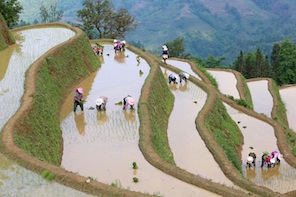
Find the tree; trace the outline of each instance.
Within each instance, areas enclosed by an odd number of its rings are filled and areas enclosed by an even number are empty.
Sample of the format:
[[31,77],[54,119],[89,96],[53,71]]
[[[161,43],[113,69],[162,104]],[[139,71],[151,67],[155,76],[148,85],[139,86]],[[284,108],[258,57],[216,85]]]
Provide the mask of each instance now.
[[244,71],[245,75],[244,73],[245,78],[247,78],[247,79],[256,77],[255,64],[255,55],[253,53],[249,52],[244,56],[244,62],[245,68],[244,66],[245,73]]
[[19,18],[19,16],[23,8],[18,1],[19,0],[0,0],[0,12],[4,18],[9,28],[13,28],[14,27],[18,24]]
[[135,19],[130,15],[126,9],[121,9],[117,12],[113,10],[109,1],[107,0],[84,0],[83,4],[84,8],[77,11],[77,15],[80,19],[83,24],[83,29],[89,30],[86,32],[89,37],[92,37],[91,33],[90,28],[95,28],[98,32],[98,38],[124,38],[126,33],[135,30],[136,26]]
[[276,82],[278,81],[279,71],[279,62],[278,58],[280,50],[280,44],[276,44],[278,43],[274,44],[271,56],[271,66],[272,76],[271,76]]
[[180,37],[179,37],[174,40],[170,42],[166,42],[165,45],[167,45],[168,49],[169,49],[169,53],[171,57],[178,57],[182,58],[184,55],[185,48],[184,45],[184,38]]
[[262,77],[262,70],[263,56],[260,49],[257,49],[256,54],[255,68],[256,70],[256,77]]
[[49,9],[47,8],[43,5],[40,6],[40,11],[41,21],[42,23],[51,22],[56,22],[60,21],[63,16],[63,11],[59,10],[57,10],[57,2],[54,2],[54,3],[50,5]]
[[281,42],[281,47],[278,58],[279,63],[278,72],[278,78],[277,82],[279,85],[288,84],[295,84],[296,82],[296,49],[295,45],[289,40],[287,39]]

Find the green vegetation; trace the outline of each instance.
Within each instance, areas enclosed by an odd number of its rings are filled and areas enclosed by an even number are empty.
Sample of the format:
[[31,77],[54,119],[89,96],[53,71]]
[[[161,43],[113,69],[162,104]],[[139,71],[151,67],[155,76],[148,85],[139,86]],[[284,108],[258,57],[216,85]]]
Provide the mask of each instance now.
[[57,2],[52,2],[48,9],[46,6],[42,5],[41,4],[40,9],[41,23],[53,22],[57,22],[60,21],[63,15],[63,11],[57,9]]
[[138,183],[139,181],[140,180],[136,177],[133,177],[133,181],[134,183]]
[[48,171],[48,170],[44,170],[41,172],[41,176],[45,179],[49,181],[51,181],[55,178],[55,174],[51,172]]
[[223,149],[228,158],[232,163],[235,167],[237,169],[242,173],[240,155],[243,142],[243,137],[240,130],[236,124],[231,118],[227,112],[222,102],[219,98],[216,98],[215,102],[210,111],[207,115],[205,120],[205,124],[208,129],[212,134],[218,143]]
[[285,134],[288,145],[291,149],[292,150],[292,154],[296,157],[296,135],[295,131],[291,130],[288,125],[287,117],[286,112],[286,108],[281,98],[277,84],[272,80],[271,81],[272,85],[270,86],[272,87],[270,91],[276,96],[277,104],[275,107],[275,116],[272,112],[272,118],[281,124],[284,129]]
[[137,163],[135,162],[133,162],[133,169],[138,169]]
[[0,3],[0,16],[1,14],[4,18],[9,28],[12,28],[17,25],[18,21],[19,21],[20,13],[22,12],[23,8],[18,1],[19,0],[1,0]]
[[168,87],[161,70],[159,70],[154,77],[156,77],[151,84],[150,92],[149,105],[149,116],[153,124],[151,125],[153,132],[153,136],[152,140],[156,153],[158,153],[161,158],[170,163],[174,163],[173,157],[172,153],[168,144],[167,133],[167,129],[169,116],[173,107],[174,101],[174,97],[172,93]]
[[241,50],[240,55],[233,64],[233,68],[241,73],[246,79],[253,78],[257,78],[268,77],[274,79],[278,85],[292,84],[296,84],[296,45],[292,43],[289,39],[285,39],[279,44],[275,43],[273,49],[270,60],[266,54],[265,58],[260,50],[261,49],[257,49],[256,53],[248,52],[245,56]]
[[14,43],[15,43],[14,37],[11,33],[8,27],[4,18],[1,14],[0,12],[0,51],[6,48],[10,45]]
[[251,94],[245,78],[242,76],[241,75],[243,87],[243,93],[245,97],[244,101],[245,101],[247,106],[249,106],[246,108],[253,109],[253,104]]
[[97,69],[101,65],[98,59],[94,54],[87,38],[84,33],[74,41],[68,44],[64,47],[58,50],[53,54],[45,59],[38,71],[38,74],[36,82],[36,90],[32,97],[34,98],[32,108],[27,112],[27,115],[20,120],[15,127],[14,138],[17,145],[32,156],[37,158],[40,160],[59,166],[61,160],[62,140],[59,117],[60,106],[63,101],[64,94],[79,80]]
[[[112,39],[119,38],[124,38],[127,33],[131,31],[135,30],[136,26],[135,19],[128,13],[127,9],[122,8],[116,11],[112,8],[112,4],[107,0],[98,0],[94,1],[88,0],[83,0],[83,9],[77,11],[77,15],[80,20],[83,24],[83,30],[85,31],[89,38],[114,38]],[[97,30],[98,37],[94,36],[93,29]]]

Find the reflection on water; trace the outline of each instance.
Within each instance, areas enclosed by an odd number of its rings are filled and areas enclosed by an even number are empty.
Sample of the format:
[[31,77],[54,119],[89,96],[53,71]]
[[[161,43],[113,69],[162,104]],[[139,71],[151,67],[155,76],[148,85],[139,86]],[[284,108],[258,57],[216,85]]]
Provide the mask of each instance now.
[[247,82],[248,87],[249,87],[253,103],[254,111],[256,111],[258,113],[262,113],[269,117],[271,117],[271,113],[273,106],[273,99],[268,89],[268,81],[266,80],[258,80],[260,81],[255,81]]
[[275,165],[275,167],[269,168],[261,168],[261,176],[263,180],[263,181],[267,181],[267,180],[272,178],[273,177],[277,177],[281,176],[281,174],[279,170],[280,166],[281,165]]
[[126,59],[125,54],[125,52],[116,52],[114,56],[114,60],[117,62],[121,64],[124,64],[125,62],[125,57]]
[[192,70],[190,64],[186,62],[175,60],[168,59],[166,62],[167,62],[167,64],[173,65],[173,66],[178,68],[183,71],[197,78],[197,79],[201,80],[201,78],[193,71]]
[[[215,182],[217,182],[232,186],[234,185],[224,174],[203,141],[196,129],[195,120],[199,112],[203,107],[207,98],[207,94],[200,88],[191,82],[187,81],[177,85],[177,90],[173,92],[175,98],[174,107],[169,119],[168,132],[168,137],[170,148],[174,156],[174,160],[179,167],[199,176],[208,178]],[[168,70],[162,69],[163,73],[172,74],[176,74]],[[174,64],[179,63],[176,60]],[[171,83],[167,85],[171,87]]]
[[295,103],[296,93],[296,85],[292,85],[294,86],[285,87],[279,90],[280,94],[280,95],[284,103],[286,108],[286,112],[288,121],[289,127],[290,128],[295,132],[296,132],[296,107]]
[[101,111],[97,111],[97,123],[98,125],[102,125],[108,122],[108,118],[107,114],[105,110],[99,110]]
[[[127,95],[132,95],[137,104],[141,93],[142,86],[149,73],[150,68],[146,61],[142,60],[137,67],[137,55],[128,50],[123,53],[126,55],[124,62],[118,61],[118,55],[124,55],[120,52],[115,56],[112,45],[104,45],[104,52],[110,56],[104,55],[105,62],[92,81],[90,90],[86,98],[85,109],[95,105],[95,100],[101,95],[108,96],[108,105],[106,111],[84,110],[85,130],[85,136],[80,136],[73,120],[73,111],[63,115],[64,119],[60,121],[63,135],[64,145],[61,167],[86,177],[90,176],[101,182],[109,184],[119,180],[122,187],[134,191],[139,191],[144,193],[159,194],[172,197],[177,196],[194,196],[198,193],[204,196],[218,196],[207,191],[188,184],[165,174],[152,166],[146,161],[141,152],[138,145],[139,137],[139,119],[137,114],[137,110],[123,110],[121,105],[115,105]],[[133,161],[137,163],[139,167],[136,174],[140,181],[136,184],[133,183],[134,171],[132,168]],[[139,77],[139,69],[143,70],[143,75]]]
[[239,100],[240,96],[236,86],[237,84],[237,80],[235,76],[232,72],[225,71],[221,71],[213,70],[208,69],[207,72],[209,72],[216,80],[218,84],[218,88],[221,93],[226,95],[230,95]]
[[79,134],[83,136],[85,133],[85,125],[84,116],[84,112],[78,111],[79,112],[75,112],[74,115],[76,126],[79,132]]
[[179,89],[182,93],[183,92],[189,91],[188,87],[188,83],[187,82],[186,83],[182,83],[179,85]]
[[135,118],[136,110],[123,110],[124,116],[126,120],[126,121],[134,123],[135,121],[136,123],[136,116]]
[[247,177],[250,172],[246,167],[246,158],[250,151],[249,147],[253,147],[252,152],[255,152],[257,156],[256,162],[255,177],[252,177],[251,181],[258,185],[266,187],[274,191],[284,193],[291,191],[296,189],[296,170],[292,167],[284,160],[282,160],[280,165],[277,165],[274,169],[270,168],[269,169],[265,166],[261,169],[261,156],[264,151],[268,151],[269,153],[274,150],[278,150],[276,138],[274,134],[274,130],[272,126],[262,121],[237,111],[235,109],[224,103],[228,112],[232,118],[238,125],[244,137],[244,143],[242,153],[242,166],[243,174]]
[[246,168],[246,175],[248,179],[252,179],[256,177],[256,168],[252,167],[250,168]]
[[4,50],[0,51],[0,80],[1,81],[4,77],[10,61],[10,59],[14,51],[15,51],[16,46],[15,44],[11,46],[10,46]]
[[[4,125],[12,116],[20,106],[20,101],[24,91],[24,87],[25,73],[31,64],[44,53],[53,47],[65,41],[74,36],[74,32],[68,29],[58,27],[56,28],[40,28],[23,30],[16,33],[15,32],[16,44],[1,52],[7,53],[7,57],[0,56],[0,115],[0,130]],[[45,196],[49,197],[64,196],[91,196],[78,191],[55,182],[50,183],[45,180],[38,174],[30,171],[17,165],[0,154],[0,196]]]

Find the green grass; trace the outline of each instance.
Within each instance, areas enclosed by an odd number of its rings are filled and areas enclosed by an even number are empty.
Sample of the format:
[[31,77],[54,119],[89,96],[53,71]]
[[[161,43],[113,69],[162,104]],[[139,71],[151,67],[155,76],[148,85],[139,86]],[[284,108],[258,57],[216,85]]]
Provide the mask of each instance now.
[[289,128],[286,113],[286,108],[284,103],[281,98],[277,84],[272,79],[272,87],[271,91],[276,95],[276,98],[278,102],[278,104],[276,107],[275,116],[272,117],[272,118],[280,123],[284,129],[285,134],[288,145],[291,149],[292,150],[292,154],[296,157],[296,132]]
[[227,112],[221,100],[217,98],[214,105],[210,111],[207,115],[205,120],[205,124],[208,129],[214,137],[216,141],[223,149],[228,158],[232,163],[235,167],[237,169],[242,173],[241,164],[241,160],[239,154],[241,152],[241,148],[243,143],[243,138],[239,128],[236,124],[231,118]]
[[36,84],[36,92],[31,96],[34,98],[32,107],[26,116],[17,123],[14,135],[16,144],[32,156],[37,158],[40,160],[56,165],[60,165],[62,145],[62,139],[59,118],[59,113],[64,93],[78,81],[100,66],[100,63],[98,59],[94,54],[87,38],[84,34],[75,42],[69,44],[50,57],[46,58],[39,69]]
[[151,125],[153,132],[153,136],[152,140],[156,153],[162,158],[166,161],[170,163],[174,163],[173,157],[172,153],[168,144],[167,133],[167,129],[169,116],[173,107],[174,101],[174,97],[167,85],[160,68],[151,85],[151,88],[149,104],[150,107],[149,112],[149,116],[153,124]]

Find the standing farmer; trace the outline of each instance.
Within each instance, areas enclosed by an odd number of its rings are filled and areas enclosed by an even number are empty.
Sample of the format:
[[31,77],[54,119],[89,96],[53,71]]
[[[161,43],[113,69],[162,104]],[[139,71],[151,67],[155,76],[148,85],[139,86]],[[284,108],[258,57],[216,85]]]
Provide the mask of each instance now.
[[77,88],[74,94],[74,112],[76,111],[77,107],[77,105],[79,105],[81,109],[82,112],[83,110],[83,100],[82,102],[83,96],[83,88],[79,87],[80,88]]

